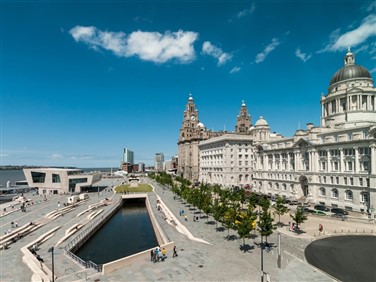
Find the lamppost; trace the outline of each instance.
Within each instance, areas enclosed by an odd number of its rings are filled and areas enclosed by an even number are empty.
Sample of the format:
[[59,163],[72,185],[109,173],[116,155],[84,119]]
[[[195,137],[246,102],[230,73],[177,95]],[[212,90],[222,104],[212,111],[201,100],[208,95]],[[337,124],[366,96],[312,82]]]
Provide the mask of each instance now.
[[52,253],[52,282],[56,281],[55,280],[54,269],[54,247],[52,247],[47,251]]

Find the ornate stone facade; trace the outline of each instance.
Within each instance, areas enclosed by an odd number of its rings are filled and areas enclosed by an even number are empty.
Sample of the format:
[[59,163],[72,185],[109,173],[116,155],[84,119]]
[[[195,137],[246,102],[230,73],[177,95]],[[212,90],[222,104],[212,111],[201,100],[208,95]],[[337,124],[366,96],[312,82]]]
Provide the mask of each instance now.
[[193,181],[197,181],[199,177],[199,152],[198,147],[199,141],[205,140],[213,137],[222,135],[224,132],[216,132],[208,131],[203,123],[200,122],[199,119],[198,111],[195,104],[191,94],[190,95],[186,108],[184,112],[183,120],[179,135],[178,146],[178,167],[177,174]]
[[349,49],[344,59],[344,66],[333,75],[328,88],[328,93],[321,96],[321,126],[308,123],[306,129],[297,130],[293,137],[284,137],[277,133],[272,133],[266,120],[261,116],[252,127],[250,116],[243,101],[237,121],[234,133],[214,138],[198,121],[198,114],[191,96],[188,102],[179,139],[179,172],[185,177],[227,187],[238,186],[249,186],[255,191],[315,203],[321,203],[328,206],[344,208],[348,210],[371,212],[373,217],[376,201],[376,89],[370,73],[363,67],[355,64],[355,55]]

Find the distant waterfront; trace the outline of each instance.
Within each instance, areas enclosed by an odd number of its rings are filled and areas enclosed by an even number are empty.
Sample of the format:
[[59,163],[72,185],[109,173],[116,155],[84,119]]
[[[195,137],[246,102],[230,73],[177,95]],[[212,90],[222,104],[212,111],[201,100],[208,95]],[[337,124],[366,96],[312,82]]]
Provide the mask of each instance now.
[[[6,188],[7,182],[10,181],[11,185],[15,185],[15,182],[27,179],[25,177],[22,169],[15,169],[11,170],[5,169],[7,170],[0,170],[0,182],[1,188]],[[96,171],[107,172],[111,172],[111,168],[84,168],[82,169],[86,172]],[[119,168],[113,168],[114,173]]]

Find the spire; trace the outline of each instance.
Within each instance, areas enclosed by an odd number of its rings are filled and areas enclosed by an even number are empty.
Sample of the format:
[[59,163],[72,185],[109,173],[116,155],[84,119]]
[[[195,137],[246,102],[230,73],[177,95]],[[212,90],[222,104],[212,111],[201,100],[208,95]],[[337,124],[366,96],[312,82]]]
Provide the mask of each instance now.
[[190,92],[189,95],[189,100],[188,98],[189,101],[193,100],[192,94]]

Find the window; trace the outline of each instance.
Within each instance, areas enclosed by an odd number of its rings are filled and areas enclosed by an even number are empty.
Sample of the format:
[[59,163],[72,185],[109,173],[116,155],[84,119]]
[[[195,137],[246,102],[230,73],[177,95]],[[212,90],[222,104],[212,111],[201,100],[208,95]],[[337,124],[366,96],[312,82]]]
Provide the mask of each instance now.
[[60,183],[61,182],[60,177],[60,175],[56,174],[52,174],[52,182],[55,183]]
[[347,169],[348,171],[352,171],[353,169],[353,162],[351,161],[347,161]]
[[324,187],[321,187],[319,190],[319,196],[321,197],[325,197],[326,196],[326,192]]
[[268,184],[268,189],[272,189],[272,183],[270,181]]
[[370,179],[368,178],[366,178],[366,186],[369,187],[370,187]]
[[287,188],[286,184],[282,184],[282,190],[285,191],[287,190]]
[[364,130],[363,133],[363,139],[367,139],[369,132],[368,130]]
[[353,199],[353,194],[351,190],[347,190],[345,193],[345,199],[349,201],[352,201]]
[[275,190],[279,190],[279,184],[277,183],[275,183]]
[[336,177],[336,184],[339,184],[339,177]]
[[350,179],[350,185],[354,185],[354,181],[352,177]]
[[369,194],[367,193],[362,193],[361,196],[361,202],[364,203],[368,203],[369,201]]
[[363,186],[363,178],[359,178],[359,185],[362,186]]
[[347,185],[347,177],[344,177],[344,184]]
[[335,199],[338,199],[338,190],[336,189],[332,189],[331,193],[332,191],[331,197]]
[[326,163],[327,162],[323,161],[321,163],[321,170],[325,171],[326,169]]
[[333,178],[334,179],[331,175],[330,179],[330,183],[333,184],[334,182]]
[[335,161],[334,163],[333,161],[333,169],[334,171],[338,171],[339,169],[339,162]]
[[44,183],[45,181],[45,179],[46,173],[38,172],[31,171],[31,174],[33,183]]
[[323,177],[323,182],[326,183],[326,176]]

